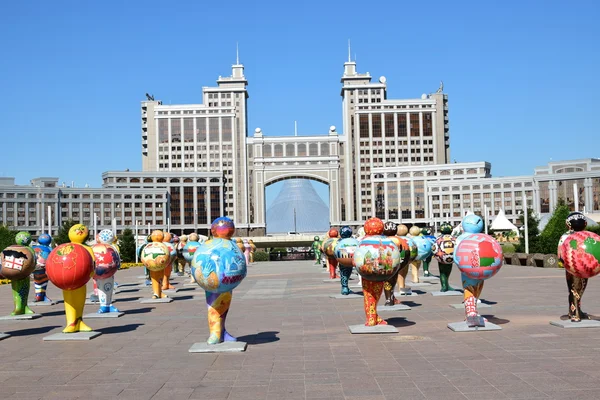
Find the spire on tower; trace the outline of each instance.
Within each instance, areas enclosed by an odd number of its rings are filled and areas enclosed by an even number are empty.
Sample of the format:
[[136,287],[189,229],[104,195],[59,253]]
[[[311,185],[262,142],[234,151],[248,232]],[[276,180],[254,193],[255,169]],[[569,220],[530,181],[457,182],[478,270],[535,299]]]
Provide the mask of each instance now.
[[350,39],[348,39],[348,62],[351,62],[351,46]]
[[236,65],[239,65],[239,49],[238,42],[236,42]]

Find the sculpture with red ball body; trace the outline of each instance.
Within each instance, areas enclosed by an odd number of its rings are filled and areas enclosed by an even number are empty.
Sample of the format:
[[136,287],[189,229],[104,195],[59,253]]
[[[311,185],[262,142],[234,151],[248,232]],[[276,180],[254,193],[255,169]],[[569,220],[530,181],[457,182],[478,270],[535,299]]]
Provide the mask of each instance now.
[[328,231],[326,240],[322,243],[323,253],[326,255],[329,274],[331,279],[337,278],[337,274],[336,270],[338,263],[335,257],[335,248],[339,239],[339,234],[338,229],[332,228]]
[[394,242],[387,237],[383,236],[384,228],[383,222],[377,218],[371,218],[365,222],[364,227],[366,236],[361,240],[354,254],[354,264],[358,273],[361,274],[364,299],[364,306],[366,317],[365,326],[385,325],[388,323],[378,316],[377,311],[377,305],[382,293],[384,282],[396,275],[402,262],[401,258],[401,254]]
[[563,265],[565,269],[566,279],[569,294],[568,298],[569,304],[568,316],[572,322],[581,322],[582,319],[590,319],[590,316],[581,310],[581,299],[587,286],[588,278],[595,276],[600,272],[600,236],[592,232],[586,231],[587,223],[585,216],[579,212],[571,212],[566,220],[566,225],[569,231],[561,237],[558,247],[558,253],[559,263]]
[[70,228],[68,235],[71,242],[62,244],[53,249],[46,262],[46,272],[50,280],[54,285],[63,290],[63,295],[65,307],[65,313],[67,325],[62,333],[89,332],[93,330],[83,322],[83,310],[85,305],[86,289],[86,284],[90,280],[94,270],[94,256],[91,248],[82,244],[88,239],[89,231],[85,225],[77,224]]
[[478,314],[477,302],[482,292],[484,281],[494,276],[500,269],[503,262],[502,249],[497,241],[491,236],[481,233],[483,229],[483,222],[480,216],[473,214],[463,217],[462,226],[465,231],[455,249],[454,260],[460,270],[464,292],[464,304],[467,327],[484,327],[486,320]]

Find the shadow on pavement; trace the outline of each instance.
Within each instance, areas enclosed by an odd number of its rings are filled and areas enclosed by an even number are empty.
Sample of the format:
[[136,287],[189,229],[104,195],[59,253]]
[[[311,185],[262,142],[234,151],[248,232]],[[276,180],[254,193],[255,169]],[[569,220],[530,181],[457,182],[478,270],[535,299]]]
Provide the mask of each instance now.
[[154,307],[141,307],[143,308],[139,308],[131,310],[123,311],[122,309],[121,311],[125,312],[126,315],[137,314],[147,313],[150,312],[156,308]]
[[489,305],[493,305],[497,304],[497,302],[488,300],[480,299],[481,303]]
[[506,324],[510,322],[510,320],[498,318],[493,315],[481,315],[485,318],[490,322],[495,324],[498,325]]
[[126,324],[128,325],[114,326],[96,329],[95,330],[102,333],[103,334],[108,334],[121,333],[133,331],[137,329],[140,325],[141,326],[145,324]]
[[136,292],[140,290],[140,288],[133,288],[131,289],[127,289],[119,290],[117,294],[123,293],[127,293]]
[[143,297],[127,297],[125,298],[119,298],[113,300],[116,302],[127,302],[140,300]]
[[190,295],[180,296],[172,295],[171,298],[177,301],[182,300],[190,300],[194,298],[194,296]]
[[416,303],[413,301],[401,301],[401,304],[408,306],[412,308],[413,307],[418,307],[422,305],[423,304],[417,303]]
[[410,326],[416,324],[415,322],[406,320],[406,318],[400,317],[394,317],[392,318],[386,319],[388,325],[391,325],[397,328]]
[[238,341],[243,341],[251,345],[255,345],[268,343],[275,342],[280,340],[280,338],[276,336],[280,332],[276,331],[268,331],[250,335],[248,335],[237,337]]
[[56,328],[60,328],[60,326],[45,326],[43,327],[33,328],[11,331],[5,331],[5,333],[7,333],[13,336],[26,336],[46,333]]
[[39,313],[43,316],[55,316],[64,315],[65,313],[65,311],[64,310],[60,310],[58,311],[45,312]]

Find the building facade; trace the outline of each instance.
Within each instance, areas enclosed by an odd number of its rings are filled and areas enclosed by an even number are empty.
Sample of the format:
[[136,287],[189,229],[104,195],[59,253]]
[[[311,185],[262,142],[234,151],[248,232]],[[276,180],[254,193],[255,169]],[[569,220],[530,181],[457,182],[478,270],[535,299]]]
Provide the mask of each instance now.
[[574,209],[600,214],[600,159],[552,162],[535,170],[532,176],[494,178],[488,162],[450,163],[448,99],[441,86],[435,93],[425,94],[416,99],[387,99],[387,79],[382,76],[374,83],[370,73],[357,73],[356,62],[349,59],[345,64],[341,79],[342,129],[331,127],[320,136],[266,136],[259,127],[248,135],[248,91],[243,64],[232,64],[231,76],[218,78],[214,87],[203,87],[199,104],[167,105],[149,95],[141,104],[142,172],[104,172],[102,188],[76,188],[58,184],[58,178],[35,178],[27,185],[14,185],[14,178],[0,178],[0,223],[39,234],[48,224],[48,214],[55,229],[63,219],[74,219],[103,229],[115,224],[117,231],[137,225],[169,229],[176,233],[198,231],[206,235],[214,218],[225,215],[233,219],[240,236],[261,236],[266,234],[265,188],[284,179],[305,178],[321,182],[329,186],[329,224],[336,226],[346,224],[357,227],[371,216],[405,223],[425,225],[444,218],[457,223],[467,211],[494,216],[501,208],[514,224],[526,203],[540,214],[551,212],[561,198]]

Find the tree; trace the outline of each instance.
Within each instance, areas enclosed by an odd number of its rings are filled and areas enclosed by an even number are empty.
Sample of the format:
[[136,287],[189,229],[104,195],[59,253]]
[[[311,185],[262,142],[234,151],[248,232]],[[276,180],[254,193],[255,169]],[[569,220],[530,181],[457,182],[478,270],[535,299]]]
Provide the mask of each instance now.
[[64,221],[56,234],[53,239],[56,245],[59,245],[65,243],[69,243],[70,241],[68,235],[70,228],[79,223],[71,219],[67,219],[69,220]]
[[119,239],[119,244],[121,260],[123,262],[135,262],[136,242],[132,229],[126,228],[123,232]]
[[560,238],[567,230],[565,223],[566,219],[570,212],[570,208],[562,202],[564,204],[559,204],[555,209],[549,221],[540,235],[541,245],[541,253],[550,254],[556,254],[558,245]]
[[[538,228],[539,220],[532,209],[528,207],[527,211],[528,217],[527,221],[528,227],[529,254],[538,253],[544,253],[541,243],[540,233]],[[515,247],[515,251],[521,253],[525,253],[525,231],[523,230],[519,238],[519,243]],[[525,218],[523,214],[519,215],[519,220],[524,227]]]
[[7,247],[16,243],[15,242],[16,231],[12,230],[6,226],[4,225],[0,225],[0,251],[4,250]]

